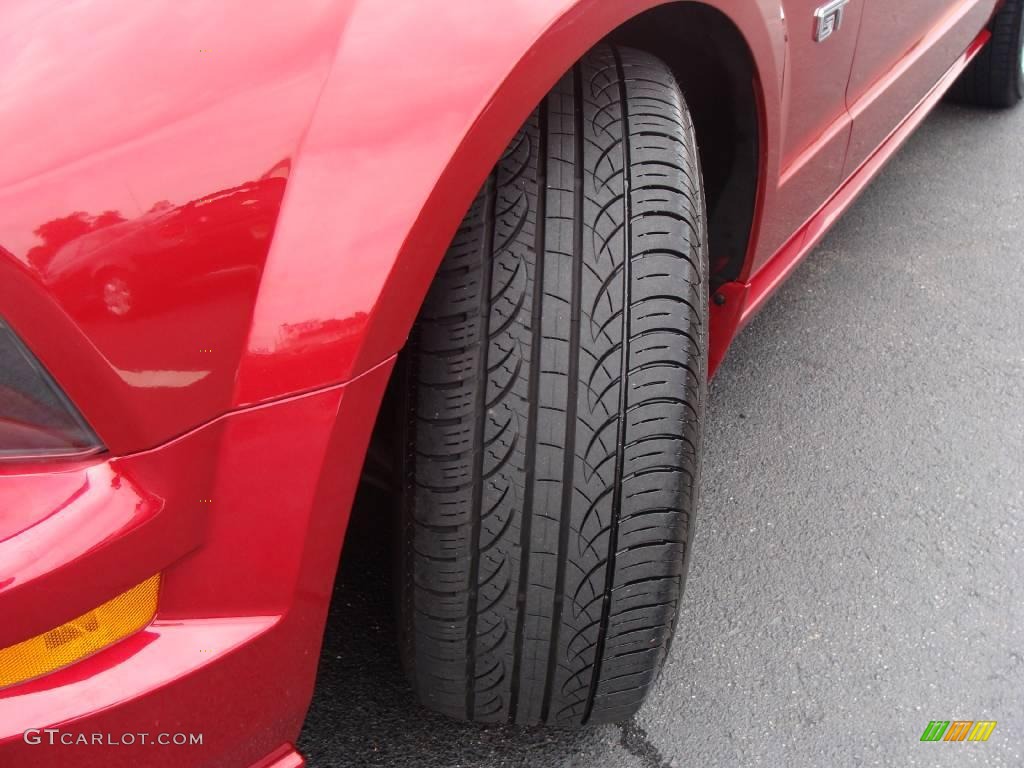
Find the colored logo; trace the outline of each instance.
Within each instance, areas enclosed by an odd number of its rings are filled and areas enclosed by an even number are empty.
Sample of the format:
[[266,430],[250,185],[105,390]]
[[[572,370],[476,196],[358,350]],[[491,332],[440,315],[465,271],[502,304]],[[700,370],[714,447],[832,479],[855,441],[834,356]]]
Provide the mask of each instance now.
[[997,725],[997,721],[930,721],[919,741],[976,741],[980,742],[987,741]]

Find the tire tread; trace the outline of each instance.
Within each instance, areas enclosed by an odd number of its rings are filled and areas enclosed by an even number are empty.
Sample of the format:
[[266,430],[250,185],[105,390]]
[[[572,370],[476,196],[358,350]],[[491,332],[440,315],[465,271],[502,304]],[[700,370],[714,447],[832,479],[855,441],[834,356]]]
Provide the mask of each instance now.
[[969,105],[997,109],[1012,107],[1024,99],[1024,73],[1022,69],[1022,37],[1024,33],[1024,0],[1007,0],[1006,4],[997,13],[990,24],[991,39],[954,84],[948,93],[950,100]]
[[661,667],[671,642],[692,538],[706,382],[707,255],[704,205],[692,122],[674,77],[662,63],[648,54],[601,44],[565,75],[518,132],[467,214],[445,258],[418,320],[409,394],[408,470],[402,635],[403,659],[416,693],[427,706],[459,719],[490,723],[577,725],[625,720],[636,711]]

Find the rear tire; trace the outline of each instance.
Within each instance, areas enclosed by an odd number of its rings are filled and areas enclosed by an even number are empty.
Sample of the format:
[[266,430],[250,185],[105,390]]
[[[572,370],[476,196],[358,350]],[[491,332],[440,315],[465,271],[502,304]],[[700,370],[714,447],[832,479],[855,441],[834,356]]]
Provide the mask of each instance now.
[[1007,108],[1017,105],[1024,97],[1024,0],[1009,0],[996,15],[991,24],[992,38],[956,82],[950,91],[950,98],[961,103],[990,108]]
[[434,710],[462,720],[491,723],[579,725],[623,721],[636,713],[667,656],[681,599],[696,509],[707,370],[707,250],[703,193],[692,121],[671,71],[657,59],[637,51],[601,44],[560,81],[517,134],[467,213],[431,288],[410,342],[401,632],[402,659],[418,699]]

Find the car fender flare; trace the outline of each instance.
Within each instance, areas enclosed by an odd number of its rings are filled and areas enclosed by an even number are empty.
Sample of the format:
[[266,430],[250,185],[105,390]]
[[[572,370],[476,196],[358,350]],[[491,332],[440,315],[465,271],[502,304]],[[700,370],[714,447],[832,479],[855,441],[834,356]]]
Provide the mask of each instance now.
[[[248,341],[236,379],[234,406],[240,407],[347,381],[393,355],[404,343],[445,250],[469,204],[512,136],[541,98],[584,52],[621,24],[665,0],[569,0],[517,4],[515,14],[499,14],[481,4],[448,4],[403,0],[385,5],[368,0],[356,0],[352,5],[325,85],[292,169],[253,314]],[[736,25],[753,54],[763,141],[760,188],[778,172],[776,152],[785,52],[784,20],[778,0],[708,0]]]

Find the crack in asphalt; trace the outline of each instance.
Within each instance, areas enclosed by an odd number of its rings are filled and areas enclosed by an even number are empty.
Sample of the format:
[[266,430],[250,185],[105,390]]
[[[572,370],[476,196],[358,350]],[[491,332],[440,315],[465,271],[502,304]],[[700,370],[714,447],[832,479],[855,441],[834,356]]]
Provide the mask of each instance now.
[[620,725],[621,733],[620,745],[631,754],[640,759],[646,768],[673,768],[672,764],[665,760],[659,749],[652,743],[646,731],[632,718],[627,722]]

